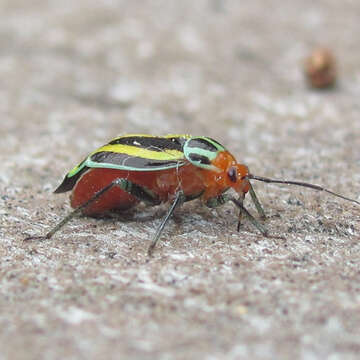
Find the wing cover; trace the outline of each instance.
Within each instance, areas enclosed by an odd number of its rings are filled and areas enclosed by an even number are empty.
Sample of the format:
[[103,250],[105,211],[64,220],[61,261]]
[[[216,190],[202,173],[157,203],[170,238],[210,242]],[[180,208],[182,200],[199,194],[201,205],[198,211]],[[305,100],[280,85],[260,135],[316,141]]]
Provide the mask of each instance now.
[[89,155],[85,160],[71,170],[65,177],[62,183],[54,192],[59,193],[68,191],[72,189],[82,174],[90,168],[108,168],[133,171],[156,171],[179,167],[183,165],[187,162],[184,155],[183,150],[184,143],[192,136],[188,135],[172,135],[162,136],[138,135],[126,135],[115,138]]

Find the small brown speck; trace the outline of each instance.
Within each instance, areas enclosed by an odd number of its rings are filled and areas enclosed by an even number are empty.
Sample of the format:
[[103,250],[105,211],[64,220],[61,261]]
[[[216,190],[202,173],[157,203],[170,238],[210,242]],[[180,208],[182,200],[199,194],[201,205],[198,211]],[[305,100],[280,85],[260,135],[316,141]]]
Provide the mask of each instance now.
[[328,88],[334,86],[336,79],[336,62],[335,58],[333,54],[330,50],[323,48],[316,48],[312,53],[306,60],[305,65],[305,74],[310,85],[314,88]]

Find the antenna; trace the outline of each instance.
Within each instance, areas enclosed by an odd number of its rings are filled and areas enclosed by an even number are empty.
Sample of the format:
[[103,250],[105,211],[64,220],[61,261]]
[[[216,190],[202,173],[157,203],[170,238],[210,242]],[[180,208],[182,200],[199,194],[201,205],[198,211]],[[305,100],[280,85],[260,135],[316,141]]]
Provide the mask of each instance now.
[[264,177],[257,176],[255,175],[249,174],[248,173],[247,178],[268,183],[274,183],[292,185],[300,186],[310,188],[315,190],[322,191],[343,199],[357,204],[360,205],[360,201],[355,200],[336,193],[325,188],[321,186],[308,183],[304,182],[294,181],[284,180],[272,179]]

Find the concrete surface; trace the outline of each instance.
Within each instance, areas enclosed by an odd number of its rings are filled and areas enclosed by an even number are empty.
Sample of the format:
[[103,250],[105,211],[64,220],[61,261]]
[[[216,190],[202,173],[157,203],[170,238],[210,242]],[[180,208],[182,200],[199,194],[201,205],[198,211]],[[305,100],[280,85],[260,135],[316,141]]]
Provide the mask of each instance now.
[[[334,359],[358,359],[360,355],[360,279],[359,206],[314,191],[255,183],[256,190],[269,216],[266,225],[274,238],[263,238],[248,222],[236,233],[236,212],[230,204],[217,211],[206,210],[196,201],[183,207],[168,226],[151,262],[144,255],[165,207],[150,209],[105,219],[77,218],[50,241],[23,243],[25,235],[42,235],[69,211],[68,196],[51,194],[66,172],[91,151],[118,134],[136,132],[160,134],[187,133],[212,136],[224,144],[256,174],[313,182],[358,199],[360,190],[360,49],[358,40],[360,5],[359,1],[311,0],[288,1],[189,1],[1,0],[0,43],[1,219],[0,238],[0,359]],[[339,61],[339,82],[334,90],[317,92],[308,88],[302,76],[303,60],[316,45],[330,47]]]

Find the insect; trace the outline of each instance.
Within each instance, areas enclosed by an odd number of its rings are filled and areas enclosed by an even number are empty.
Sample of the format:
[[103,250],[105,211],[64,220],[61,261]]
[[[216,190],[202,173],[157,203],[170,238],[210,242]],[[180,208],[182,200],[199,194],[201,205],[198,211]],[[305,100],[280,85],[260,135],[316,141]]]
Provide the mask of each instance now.
[[[248,212],[243,203],[246,194],[249,194],[261,218],[265,220],[265,213],[249,180],[256,180],[269,183],[296,185],[322,191],[359,205],[359,201],[346,197],[319,186],[303,182],[271,179],[250,174],[247,165],[239,164],[231,153],[218,142],[208,137],[185,135],[175,135],[157,136],[132,134],[117,137],[90,154],[67,174],[55,193],[71,192],[70,201],[74,210],[70,213],[43,237],[30,237],[26,239],[43,238],[50,239],[59,229],[79,213],[91,216],[101,215],[111,210],[128,210],[140,202],[153,206],[170,201],[171,205],[156,231],[148,250],[148,255],[151,255],[164,228],[175,209],[185,202],[200,198],[205,205],[213,209],[230,201],[239,209],[238,230],[240,226],[242,216],[246,217],[264,236],[268,235],[266,228]],[[232,188],[237,195],[228,192]]]

